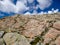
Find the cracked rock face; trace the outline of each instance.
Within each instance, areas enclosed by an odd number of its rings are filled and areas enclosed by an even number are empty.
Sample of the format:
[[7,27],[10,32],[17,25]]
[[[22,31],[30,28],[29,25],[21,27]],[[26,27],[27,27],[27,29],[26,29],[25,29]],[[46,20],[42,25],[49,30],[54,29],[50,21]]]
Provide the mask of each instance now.
[[27,39],[23,36],[19,34],[15,33],[8,33],[4,35],[3,39],[5,40],[6,44],[7,45],[30,45]]
[[27,36],[25,37],[30,37],[31,38],[35,36],[39,35],[44,31],[44,27],[46,24],[46,22],[40,22],[36,20],[32,19],[25,25],[25,30],[23,31],[23,35]]
[[60,14],[55,14],[51,15],[31,15],[33,16],[27,15],[22,16],[24,15],[17,15],[9,17],[6,17],[2,19],[0,19],[0,45],[60,45]]
[[59,31],[55,29],[51,28],[44,37],[44,43],[43,41],[44,45],[45,45],[45,44],[50,42],[51,40],[52,42],[52,38],[54,40],[59,34],[60,36],[60,31]]

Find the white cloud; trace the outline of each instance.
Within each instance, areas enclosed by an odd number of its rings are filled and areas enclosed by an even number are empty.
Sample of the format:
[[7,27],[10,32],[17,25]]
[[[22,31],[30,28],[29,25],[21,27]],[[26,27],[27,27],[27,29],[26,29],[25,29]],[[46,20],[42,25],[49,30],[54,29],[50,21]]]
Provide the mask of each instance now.
[[[30,6],[28,7],[26,6],[27,2],[28,1],[28,3],[33,3],[34,1],[34,0],[17,0],[16,5],[13,4],[13,1],[15,0],[4,0],[2,1],[0,0],[0,11],[4,12],[11,13],[11,12],[19,14],[23,14],[23,12],[27,11],[28,10],[29,12],[30,8],[29,10]],[[37,0],[39,3],[39,5],[35,6],[37,7],[33,6],[33,13],[27,12],[24,14],[26,15],[30,14],[28,15],[33,15],[38,13],[36,10],[38,9],[38,6],[41,10],[45,10],[44,9],[49,7],[52,3],[52,0]],[[54,8],[52,8],[52,11],[48,11],[48,14],[56,13],[60,10],[58,9],[54,10]],[[41,11],[39,14],[43,15],[41,14],[47,14],[47,12],[45,12]]]
[[4,1],[0,1],[0,11],[9,13],[13,12],[14,13],[20,13],[21,14],[25,11],[29,9],[29,7],[28,7],[23,3],[25,2],[19,1],[18,0],[15,6],[12,2],[12,0],[2,0]]
[[5,2],[11,2],[13,0],[2,0]]
[[35,9],[32,14],[33,15],[37,14],[37,11]]
[[39,13],[35,10],[34,9],[33,13],[27,12],[23,15],[35,15]]
[[54,14],[55,13],[59,12],[59,9],[55,9],[57,10],[54,10]]
[[53,14],[53,11],[48,11],[48,14]]
[[2,1],[0,1],[0,11],[10,13],[10,12],[14,12],[16,8],[15,5],[10,2]]
[[49,14],[46,12],[44,12],[44,14]]
[[45,10],[44,9],[49,7],[52,3],[52,0],[36,0],[39,2],[39,6],[37,7],[40,7],[41,10]]
[[35,1],[33,0],[26,0],[30,3],[33,3]]
[[14,0],[4,0],[2,1],[9,2],[14,2]]
[[39,13],[35,10],[34,9],[33,13],[27,12],[23,15],[35,15]]
[[39,14],[38,12],[38,15],[48,14],[48,12],[44,12],[42,10]]
[[42,11],[38,14],[43,15],[45,13]]
[[27,0],[17,0],[24,3],[25,4],[27,4]]
[[54,8],[52,8],[52,11],[54,11]]
[[19,1],[17,1],[16,8],[16,13],[21,13],[29,9],[30,8],[26,6],[23,2]]
[[31,13],[29,12],[27,12],[23,15],[31,15]]

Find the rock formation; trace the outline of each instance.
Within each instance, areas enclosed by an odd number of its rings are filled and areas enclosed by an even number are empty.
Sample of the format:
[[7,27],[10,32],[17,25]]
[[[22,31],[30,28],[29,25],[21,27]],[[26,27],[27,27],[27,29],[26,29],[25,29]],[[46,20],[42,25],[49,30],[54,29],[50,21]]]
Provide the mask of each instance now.
[[18,15],[6,17],[2,19],[0,19],[0,45],[60,45],[60,14],[48,14],[50,15],[46,14],[48,15]]

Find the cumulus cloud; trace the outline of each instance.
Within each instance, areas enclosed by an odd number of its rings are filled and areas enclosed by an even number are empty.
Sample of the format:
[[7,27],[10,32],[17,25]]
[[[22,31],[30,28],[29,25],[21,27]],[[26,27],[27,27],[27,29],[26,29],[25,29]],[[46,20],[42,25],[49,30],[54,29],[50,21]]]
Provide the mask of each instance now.
[[10,13],[10,12],[14,12],[16,8],[15,5],[10,2],[2,1],[0,1],[0,11]]
[[52,14],[60,12],[59,11],[59,9],[54,10],[54,9],[53,7],[51,11],[48,11],[48,14]]
[[59,9],[55,9],[57,10],[54,10],[54,14],[55,13],[59,12]]
[[33,3],[35,1],[33,0],[26,0],[30,3]]
[[42,11],[38,14],[43,15],[45,13]]
[[27,4],[27,0],[17,0],[25,4]]
[[32,14],[33,15],[37,14],[38,13],[35,9]]
[[39,15],[48,14],[53,14],[53,12],[51,11],[46,12],[40,11],[42,12],[38,13]]
[[31,15],[31,13],[29,12],[27,12],[23,15]]
[[0,11],[9,13],[13,12],[14,13],[22,13],[27,10],[30,8],[26,6],[25,3],[20,0],[19,2],[18,0],[15,6],[12,2],[12,0],[2,0],[4,1],[0,1]]
[[36,0],[39,2],[39,6],[38,6],[41,10],[45,10],[44,9],[49,7],[52,3],[52,0]]
[[48,11],[48,14],[53,14],[53,11]]
[[23,5],[25,4],[20,1],[17,1],[16,8],[16,13],[22,13],[27,10],[30,8],[28,7],[25,5]]
[[25,5],[28,1],[28,3],[33,3],[35,1],[33,0],[17,0],[23,2]]
[[0,11],[10,13],[12,12],[15,13],[23,14],[23,12],[29,10],[29,7],[26,6],[27,2],[30,3],[31,3],[35,0],[17,0],[16,5],[13,4],[13,1],[15,0],[2,0],[4,1],[0,1]]
[[[26,11],[25,15],[28,14],[37,14],[39,12],[35,11],[38,9],[36,8],[40,8],[41,10],[45,10],[44,9],[49,7],[52,3],[52,0],[37,0],[39,4],[35,7],[34,5],[31,7],[26,5],[29,3],[30,3],[30,4],[34,2],[36,0],[17,0],[16,4],[17,5],[13,4],[14,0],[4,0],[2,1],[0,0],[0,11],[9,13],[14,12],[12,13],[22,14]],[[41,12],[40,14],[48,14],[45,12],[45,13],[42,11]],[[32,10],[33,8],[33,13],[28,12],[31,10]],[[54,11],[54,12],[58,12],[58,9]],[[53,12],[49,11],[48,11],[49,14]],[[27,4],[27,2],[28,2],[28,3]],[[52,10],[53,10],[53,9],[52,8]]]
[[52,8],[52,10],[48,10],[48,12],[43,12],[42,10],[39,14],[38,12],[39,15],[48,14],[52,14],[60,12],[59,11],[59,9],[56,9]]
[[2,0],[5,2],[12,2],[12,0]]

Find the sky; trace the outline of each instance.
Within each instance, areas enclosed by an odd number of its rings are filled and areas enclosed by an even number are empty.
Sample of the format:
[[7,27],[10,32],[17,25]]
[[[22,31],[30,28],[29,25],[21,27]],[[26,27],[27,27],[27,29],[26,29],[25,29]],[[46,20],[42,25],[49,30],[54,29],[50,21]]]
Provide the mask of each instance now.
[[11,16],[17,14],[23,14],[24,15],[31,14],[29,15],[34,14],[40,14],[44,13],[44,14],[48,13],[49,14],[54,12],[57,13],[55,12],[60,12],[60,0],[0,0],[0,18],[8,16]]

